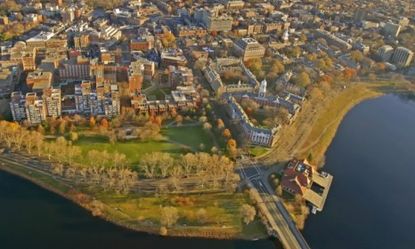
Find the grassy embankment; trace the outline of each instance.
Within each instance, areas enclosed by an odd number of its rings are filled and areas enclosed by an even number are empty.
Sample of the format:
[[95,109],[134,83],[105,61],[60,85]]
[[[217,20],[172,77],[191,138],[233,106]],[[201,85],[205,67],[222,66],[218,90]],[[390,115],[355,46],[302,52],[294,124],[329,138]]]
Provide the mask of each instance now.
[[[210,194],[181,196],[171,195],[153,196],[127,195],[129,196],[105,194],[97,197],[112,208],[106,211],[108,217],[121,222],[128,227],[139,230],[151,231],[157,233],[160,226],[160,212],[162,206],[172,206],[178,208],[180,217],[176,225],[168,229],[169,235],[176,236],[188,236],[203,237],[222,238],[226,239],[233,238],[242,238],[246,239],[261,238],[266,237],[266,232],[262,224],[258,220],[247,226],[243,225],[240,210],[241,205],[248,202],[247,195],[240,193],[236,194],[222,193]],[[206,215],[202,217],[197,213],[202,209],[206,210]]]
[[332,90],[320,101],[307,100],[298,116],[292,125],[283,129],[277,142],[271,151],[258,157],[269,164],[290,160],[292,157],[303,158],[308,158],[311,153],[312,163],[321,166],[324,162],[324,155],[327,149],[335,135],[338,127],[346,114],[356,105],[365,100],[377,97],[387,93],[405,92],[411,89],[410,85],[402,83],[380,82],[375,83],[358,83],[350,84],[347,88],[339,90]]

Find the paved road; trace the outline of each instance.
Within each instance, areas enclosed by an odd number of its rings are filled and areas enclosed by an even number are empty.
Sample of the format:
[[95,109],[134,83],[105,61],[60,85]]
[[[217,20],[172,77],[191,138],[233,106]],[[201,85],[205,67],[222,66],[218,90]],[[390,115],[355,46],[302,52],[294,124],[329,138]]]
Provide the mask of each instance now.
[[276,232],[278,237],[286,249],[294,249],[298,248],[305,249],[311,249],[301,233],[297,228],[290,215],[281,201],[274,193],[273,189],[268,182],[268,175],[265,167],[257,164],[250,164],[252,165],[247,165],[237,168],[241,178],[250,183],[260,193],[262,198],[278,227],[275,232]]

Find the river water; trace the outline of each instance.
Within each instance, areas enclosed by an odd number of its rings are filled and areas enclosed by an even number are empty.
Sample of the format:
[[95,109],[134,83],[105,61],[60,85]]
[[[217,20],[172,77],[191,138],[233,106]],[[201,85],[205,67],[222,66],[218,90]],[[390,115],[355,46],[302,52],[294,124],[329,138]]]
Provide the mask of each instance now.
[[[367,101],[357,106],[345,117],[332,144],[328,150],[325,170],[334,175],[334,180],[324,212],[310,217],[306,224],[304,235],[313,249],[415,249],[415,238],[413,234],[415,221],[415,183],[413,179],[415,175],[415,102],[392,95],[388,95],[374,100]],[[89,213],[71,202],[19,178],[0,171],[0,249],[44,249],[49,248],[70,249],[122,249],[126,248],[155,249],[173,248],[192,249],[276,249],[275,242],[268,240],[254,241],[228,241],[199,239],[167,238],[129,231],[89,215]]]
[[415,101],[392,95],[388,95],[377,99],[367,101],[354,108],[344,119],[332,144],[327,152],[326,162],[324,169],[334,175],[334,180],[323,213],[311,216],[307,221],[304,235],[313,249],[415,249],[415,243],[415,147]]

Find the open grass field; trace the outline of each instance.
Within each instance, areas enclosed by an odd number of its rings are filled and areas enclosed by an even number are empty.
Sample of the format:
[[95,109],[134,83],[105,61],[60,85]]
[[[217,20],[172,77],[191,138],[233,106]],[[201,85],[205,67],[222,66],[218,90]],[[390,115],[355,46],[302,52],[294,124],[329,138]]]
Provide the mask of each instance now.
[[200,144],[204,144],[206,150],[210,150],[211,147],[214,146],[213,139],[207,130],[206,132],[202,127],[198,125],[198,126],[174,127],[167,128],[162,130],[162,134],[170,140],[190,147],[194,150],[200,150]]
[[259,146],[253,146],[249,147],[249,150],[250,154],[251,154],[256,157],[264,154],[270,151],[270,149],[268,148],[263,147]]
[[184,126],[182,127],[175,127],[163,128],[161,132],[164,139],[158,141],[154,140],[144,141],[135,140],[125,141],[119,141],[114,144],[109,143],[108,138],[105,136],[88,132],[80,132],[80,136],[78,141],[76,141],[75,145],[80,146],[84,157],[87,155],[88,151],[95,149],[101,151],[105,150],[109,152],[118,152],[126,155],[130,164],[134,165],[138,163],[143,154],[155,152],[163,152],[170,153],[174,156],[177,156],[183,153],[200,151],[200,144],[204,144],[207,152],[213,145],[213,141],[209,133],[200,126]]

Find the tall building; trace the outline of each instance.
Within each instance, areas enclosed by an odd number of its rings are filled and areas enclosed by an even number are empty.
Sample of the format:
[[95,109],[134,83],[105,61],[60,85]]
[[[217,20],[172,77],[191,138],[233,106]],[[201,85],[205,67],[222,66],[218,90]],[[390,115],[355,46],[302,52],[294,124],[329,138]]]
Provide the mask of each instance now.
[[143,80],[144,65],[138,61],[135,61],[130,64],[128,72],[128,78],[129,88],[130,94],[135,95],[141,92],[141,91]]
[[25,103],[25,99],[24,95],[20,92],[12,92],[11,94],[10,107],[12,115],[14,121],[21,121],[25,119],[26,118]]
[[36,93],[31,92],[26,94],[25,104],[26,116],[28,122],[32,125],[40,124],[42,121],[46,120],[46,114],[43,102],[41,99],[40,100],[36,94]]
[[115,84],[105,83],[100,86],[94,89],[89,81],[84,81],[79,85],[75,85],[75,104],[77,112],[82,114],[96,116],[105,116],[109,118],[112,118],[119,115],[121,110],[120,105],[120,96],[118,86]]
[[103,99],[103,103],[104,115],[109,118],[112,118],[117,116],[120,115],[120,109],[121,111],[120,104],[120,96],[118,88],[119,87],[115,84],[111,84],[110,87],[109,92],[103,93],[105,94],[101,96]]
[[394,53],[393,54],[391,61],[394,64],[398,67],[400,67],[400,68],[409,66],[412,61],[414,54],[414,52],[404,47],[400,47],[396,48]]
[[252,38],[243,38],[235,42],[234,47],[237,54],[242,57],[243,60],[246,61],[253,58],[262,58],[265,54],[265,47],[262,46],[259,42]]
[[61,101],[61,89],[47,88],[43,90],[43,94],[42,96],[43,102],[45,109],[45,114],[47,117],[51,117],[55,118],[60,117],[62,112]]
[[28,71],[35,70],[36,68],[36,55],[37,51],[36,48],[29,48],[24,50],[21,55],[21,59],[23,67],[23,70]]
[[75,94],[74,92],[75,97],[75,101],[76,111],[79,113],[89,114],[91,111],[91,102],[90,95],[92,91],[91,84],[89,81],[84,81],[79,85],[75,85]]
[[197,21],[203,25],[208,31],[216,31],[220,32],[221,31],[226,32],[231,30],[232,28],[233,19],[232,17],[225,14],[221,15],[220,15],[218,10],[216,9],[200,9],[196,11],[194,16],[196,20]]

